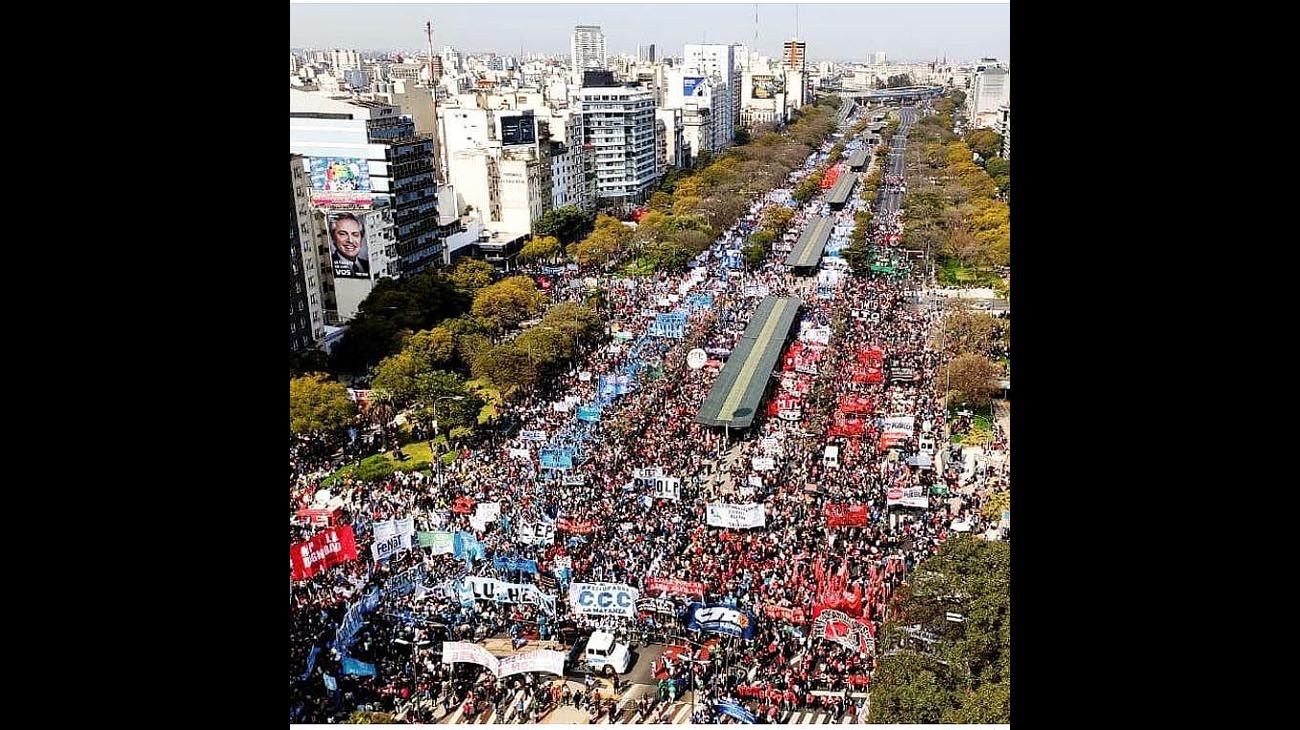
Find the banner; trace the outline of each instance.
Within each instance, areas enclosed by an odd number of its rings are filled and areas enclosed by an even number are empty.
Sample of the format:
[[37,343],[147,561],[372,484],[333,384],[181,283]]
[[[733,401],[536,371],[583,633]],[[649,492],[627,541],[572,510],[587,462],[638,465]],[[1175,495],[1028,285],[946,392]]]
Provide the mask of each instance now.
[[775,460],[771,457],[753,457],[751,460],[751,466],[753,470],[761,472],[766,471],[770,471],[775,469]]
[[601,419],[601,410],[599,406],[593,405],[587,406],[579,406],[577,413],[577,419],[587,422],[599,422]]
[[[398,519],[391,519],[386,521],[374,523],[374,542],[385,542],[395,535],[412,536],[415,532],[413,517]],[[406,540],[408,548],[411,540]]]
[[375,562],[379,562],[388,558],[403,550],[408,549],[412,546],[412,535],[406,534],[393,534],[392,536],[380,542],[375,542],[372,546],[372,554]]
[[468,642],[448,642],[444,641],[442,645],[442,664],[467,663],[476,664],[488,668],[495,674],[499,667],[499,660],[480,645]]
[[307,680],[315,666],[320,650],[320,645],[314,645],[307,660],[306,669],[300,677],[301,680]]
[[735,529],[759,527],[765,526],[766,520],[763,504],[743,504],[739,505],[723,504],[708,504],[706,511],[706,525]]
[[541,442],[546,441],[546,436],[544,431],[538,430],[521,430],[519,434],[519,438],[526,441]]
[[556,530],[555,524],[550,522],[539,522],[537,523],[521,523],[516,532],[516,540],[521,543],[529,545],[548,545],[553,544]]
[[299,509],[295,514],[295,519],[298,524],[307,524],[318,527],[327,527],[333,525],[337,520],[340,514],[340,508],[307,508]]
[[814,637],[830,641],[855,651],[874,652],[874,640],[868,627],[841,611],[832,609],[827,609],[820,612],[813,625],[812,633]]
[[882,419],[882,432],[886,434],[899,434],[911,436],[915,429],[915,416],[890,416]]
[[498,570],[509,571],[520,571],[534,574],[538,574],[538,565],[536,560],[511,557],[503,557],[499,556],[493,559],[493,567]]
[[423,580],[426,572],[423,564],[417,565],[389,578],[385,583],[381,595],[385,599],[393,597],[403,596],[413,591]]
[[456,498],[453,503],[452,511],[457,514],[469,514],[473,512],[475,505],[475,501],[472,497],[464,496]]
[[453,557],[459,560],[467,558],[474,560],[481,560],[486,558],[486,548],[474,534],[466,532],[456,532],[453,538]]
[[557,469],[569,469],[573,467],[573,455],[571,451],[560,449],[542,449],[539,453],[540,461],[542,468]]
[[567,657],[565,652],[543,649],[524,652],[501,658],[498,665],[497,676],[502,678],[516,674],[528,672],[543,672],[564,677],[564,664]]
[[586,485],[586,479],[585,475],[567,475],[562,477],[561,484],[565,486],[575,485],[578,486]]
[[742,724],[754,724],[756,719],[753,713],[734,701],[724,700],[718,700],[715,706],[720,713],[732,717]]
[[689,619],[687,627],[690,630],[700,630],[748,639],[753,637],[754,623],[752,618],[747,612],[731,607],[719,605],[708,606],[697,602],[692,604],[688,610]]
[[788,608],[772,605],[766,605],[763,610],[765,616],[797,625],[803,625],[806,621],[805,611],[800,608]]
[[645,613],[653,613],[672,616],[676,616],[676,610],[671,600],[662,598],[641,598],[636,605],[638,612]]
[[432,548],[432,554],[436,555],[441,554],[451,554],[453,551],[454,533],[450,531],[421,531],[417,533],[418,545],[422,548]]
[[346,525],[322,531],[305,541],[291,546],[290,551],[293,580],[305,580],[330,567],[357,559],[357,554],[352,525]]
[[493,578],[474,576],[466,576],[462,583],[476,600],[485,600],[502,603],[538,605],[550,615],[555,615],[556,596],[543,595],[535,585],[507,583]]
[[639,596],[639,590],[626,585],[600,582],[602,583],[574,583],[570,586],[569,595],[570,606],[574,613],[601,616],[611,616],[634,617],[636,602]]
[[526,461],[531,461],[531,452],[525,448],[508,448],[508,456],[511,458]]
[[595,531],[595,525],[594,521],[588,520],[575,520],[568,518],[562,518],[556,521],[556,527],[560,530],[575,534],[590,534]]
[[646,580],[645,587],[647,591],[662,591],[673,594],[689,596],[703,596],[706,587],[704,583],[668,578],[651,577]]
[[345,656],[342,660],[342,674],[347,675],[366,676],[373,677],[377,674],[375,665],[367,663]]
[[499,519],[501,512],[501,507],[500,502],[481,502],[477,504],[475,516],[485,522],[490,522]]
[[323,674],[324,685],[329,692],[337,692],[337,683],[334,677],[328,674]]
[[924,487],[908,487],[906,488],[890,488],[887,492],[887,506],[897,506],[927,508],[930,503]]
[[853,526],[867,526],[869,518],[868,506],[864,504],[825,504],[824,512],[828,527]]

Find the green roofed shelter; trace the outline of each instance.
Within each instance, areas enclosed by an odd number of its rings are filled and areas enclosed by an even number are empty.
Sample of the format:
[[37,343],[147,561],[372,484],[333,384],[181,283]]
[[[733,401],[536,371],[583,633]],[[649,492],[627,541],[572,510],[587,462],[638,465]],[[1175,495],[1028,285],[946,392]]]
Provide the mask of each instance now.
[[801,302],[800,298],[768,296],[759,305],[741,338],[730,355],[696,417],[696,422],[707,425],[745,428],[751,425],[798,314]]
[[826,199],[829,205],[835,208],[842,207],[848,200],[851,192],[857,181],[857,176],[852,174],[847,174],[840,177],[827,195]]
[[833,229],[833,223],[831,218],[827,216],[818,216],[809,219],[803,233],[800,237],[785,261],[786,265],[796,268],[809,268],[817,266]]

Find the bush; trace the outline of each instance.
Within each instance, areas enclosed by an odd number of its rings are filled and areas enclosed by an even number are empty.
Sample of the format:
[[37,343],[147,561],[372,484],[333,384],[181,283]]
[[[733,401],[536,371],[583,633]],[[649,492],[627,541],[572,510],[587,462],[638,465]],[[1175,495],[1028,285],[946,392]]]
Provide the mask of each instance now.
[[381,454],[363,459],[353,472],[354,478],[370,483],[381,481],[391,476],[395,469],[394,463],[385,455]]

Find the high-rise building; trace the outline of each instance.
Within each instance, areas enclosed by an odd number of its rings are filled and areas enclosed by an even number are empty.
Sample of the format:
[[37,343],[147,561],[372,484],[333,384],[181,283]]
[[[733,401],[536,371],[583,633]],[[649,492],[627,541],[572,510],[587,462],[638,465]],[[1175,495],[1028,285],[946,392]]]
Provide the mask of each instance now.
[[656,48],[655,44],[649,44],[644,46],[638,45],[638,60],[642,62],[654,63],[656,60]]
[[972,126],[989,128],[995,125],[998,107],[1009,103],[1010,93],[1010,81],[1009,70],[1001,66],[990,63],[978,65],[972,81],[970,97],[968,101]]
[[999,107],[997,121],[995,128],[1001,136],[1001,143],[1000,156],[1009,161],[1011,148],[1010,137],[1010,108],[1009,104],[1005,104]]
[[698,158],[701,153],[721,150],[719,142],[725,135],[716,131],[729,112],[728,99],[719,76],[702,76],[701,72],[689,67],[671,68],[666,73],[666,87],[664,97],[664,108],[682,110],[682,134],[691,159]]
[[804,71],[806,60],[806,42],[798,41],[796,38],[783,43],[784,58],[785,64],[790,68],[799,71]]
[[344,70],[361,68],[361,60],[359,55],[356,50],[338,49],[334,49],[331,53],[331,62],[333,73],[336,77],[341,77]]
[[576,26],[571,41],[571,69],[575,82],[581,82],[583,69],[607,69],[607,61],[604,35],[600,26]]
[[460,52],[452,46],[446,46],[443,50],[441,57],[448,68],[452,71],[458,72],[463,69],[463,58]]
[[291,352],[304,350],[318,345],[325,338],[321,278],[318,264],[317,239],[315,220],[310,207],[310,184],[304,168],[304,157],[291,153],[290,180],[291,184],[289,269],[290,283],[289,347]]
[[595,192],[598,204],[624,210],[644,201],[656,182],[655,113],[653,94],[648,91],[625,87],[587,87],[580,90],[579,101],[582,118],[584,142],[594,153],[596,179]]
[[[386,207],[393,223],[394,243],[370,252],[370,278],[411,274],[439,262],[448,223],[440,226],[436,206],[438,188],[434,179],[433,139],[416,133],[414,121],[401,115],[397,106],[368,100],[340,101],[291,89],[290,130],[290,151],[311,158],[313,182],[313,205],[332,210],[364,211]],[[344,308],[340,301],[340,317]]]
[[887,63],[886,58],[886,53],[883,51],[876,51],[867,53],[866,63],[869,65],[884,65]]
[[743,47],[733,44],[687,44],[684,48],[684,68],[696,70],[707,76],[715,77],[715,92],[722,95],[721,113],[714,116],[714,150],[721,150],[732,143],[741,111],[740,87],[741,83],[741,70],[737,60],[737,52],[743,52]]

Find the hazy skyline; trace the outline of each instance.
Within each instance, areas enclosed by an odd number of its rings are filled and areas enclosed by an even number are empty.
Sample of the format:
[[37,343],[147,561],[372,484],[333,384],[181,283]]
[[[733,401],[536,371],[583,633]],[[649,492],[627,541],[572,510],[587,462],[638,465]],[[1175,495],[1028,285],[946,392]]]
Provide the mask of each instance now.
[[[362,50],[419,50],[425,48],[424,22],[433,20],[435,52],[449,45],[463,52],[493,51],[504,56],[534,53],[567,55],[574,25],[602,25],[608,54],[635,54],[638,45],[656,44],[658,57],[681,57],[683,44],[737,42],[754,48],[755,4],[583,4],[561,3],[503,4],[360,4],[290,5],[290,46],[296,48],[346,48]],[[951,60],[973,60],[984,56],[1010,59],[1010,4],[798,4],[799,38],[807,43],[809,60],[862,60],[867,52],[884,51],[891,60],[925,61],[945,56]],[[759,4],[757,51],[768,56],[780,56],[782,43],[795,34],[795,3]]]

